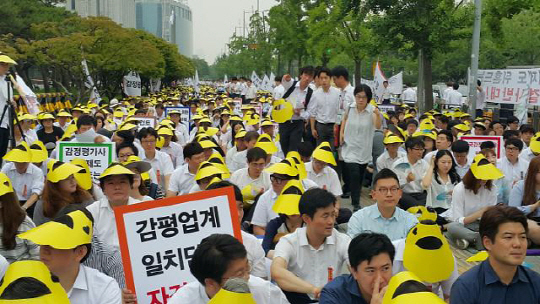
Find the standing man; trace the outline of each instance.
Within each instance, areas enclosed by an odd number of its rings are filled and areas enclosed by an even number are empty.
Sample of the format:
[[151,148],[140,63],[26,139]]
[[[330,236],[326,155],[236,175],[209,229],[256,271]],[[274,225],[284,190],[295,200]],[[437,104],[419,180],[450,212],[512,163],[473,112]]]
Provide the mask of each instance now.
[[273,99],[276,100],[281,99],[283,96],[285,92],[285,90],[282,84],[281,83],[282,77],[280,76],[276,76],[274,80],[275,82],[275,87],[273,91]]
[[462,94],[458,91],[459,87],[459,83],[455,82],[453,85],[453,90],[449,92],[448,93],[448,99],[446,104],[448,108],[453,108],[460,107],[462,103]]
[[388,87],[389,85],[388,81],[384,80],[386,81],[383,81],[383,89],[381,98],[382,100],[382,104],[390,104],[390,98],[391,96],[390,91]]
[[290,151],[297,151],[298,143],[302,142],[302,137],[304,130],[304,119],[305,115],[304,111],[309,103],[313,92],[309,85],[313,79],[314,75],[314,68],[311,66],[305,66],[300,71],[300,80],[295,82],[289,74],[284,75],[282,83],[286,91],[282,97],[292,104],[294,111],[294,113],[290,121],[279,124],[280,142],[284,155],[286,155]]
[[406,103],[416,103],[417,99],[417,94],[415,90],[409,85],[411,84],[407,84],[405,89],[402,94],[402,101]]
[[485,106],[485,99],[486,95],[481,86],[481,82],[478,78],[477,81],[477,91],[476,110],[476,117],[482,117],[483,115],[483,110]]
[[[8,147],[9,139],[9,111],[8,96],[12,98],[13,96],[13,91],[8,85],[8,81],[6,81],[7,74],[11,65],[16,65],[17,63],[12,59],[8,56],[1,52],[0,53],[0,159],[5,155]],[[12,103],[14,102],[10,100]]]
[[329,142],[331,147],[333,147],[334,137],[334,125],[337,121],[338,117],[339,106],[341,91],[331,86],[331,73],[329,69],[324,67],[318,71],[318,76],[321,86],[313,94],[311,102],[309,104],[308,111],[310,118],[311,131],[319,146],[323,142]]
[[243,103],[248,104],[255,100],[256,98],[257,93],[257,89],[254,85],[252,81],[249,78],[246,83],[247,83],[246,90],[246,97]]

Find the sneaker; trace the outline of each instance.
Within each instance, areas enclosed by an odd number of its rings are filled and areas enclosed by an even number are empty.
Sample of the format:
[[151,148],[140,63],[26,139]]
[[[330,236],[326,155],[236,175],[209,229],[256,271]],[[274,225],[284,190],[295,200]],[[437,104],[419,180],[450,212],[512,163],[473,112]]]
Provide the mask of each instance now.
[[470,243],[466,240],[464,239],[457,239],[456,241],[455,239],[455,244],[458,249],[464,250],[468,248],[469,244]]
[[361,207],[357,205],[356,205],[354,206],[353,207],[353,212],[355,212],[361,209]]

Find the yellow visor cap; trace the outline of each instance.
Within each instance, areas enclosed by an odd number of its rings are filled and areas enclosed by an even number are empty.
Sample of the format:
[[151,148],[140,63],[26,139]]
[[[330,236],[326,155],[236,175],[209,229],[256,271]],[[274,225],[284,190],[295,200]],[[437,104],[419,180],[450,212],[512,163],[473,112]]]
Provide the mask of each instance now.
[[337,166],[337,164],[333,153],[329,142],[323,142],[314,150],[312,154],[313,158],[331,165],[336,166]]
[[470,169],[475,178],[481,180],[495,180],[504,177],[504,174],[494,165],[485,158],[482,154],[478,154],[474,159],[473,163],[471,165]]
[[88,164],[85,159],[80,158],[76,158],[70,161],[70,163],[79,167],[83,169],[75,174],[75,180],[76,178],[78,184],[82,189],[86,190],[90,190],[92,187],[92,176]]
[[117,163],[113,163],[101,174],[99,178],[100,180],[108,176],[117,175],[135,175],[132,171],[121,164]]
[[0,173],[0,196],[5,195],[5,194],[14,192],[14,190],[11,181],[7,175],[3,173]]
[[80,172],[84,170],[83,168],[70,163],[66,163],[59,161],[55,161],[52,165],[47,174],[47,180],[56,183],[62,180],[64,180],[75,174]]
[[278,152],[277,146],[276,146],[274,142],[268,134],[261,134],[258,138],[255,147],[258,147],[264,150],[266,153],[271,155]]
[[292,179],[288,181],[284,187],[281,193],[277,198],[272,208],[273,211],[279,214],[294,215],[299,215],[299,202],[301,197],[304,192],[303,186],[299,180]]
[[273,102],[273,108],[271,113],[272,119],[278,123],[283,123],[291,119],[294,113],[294,112],[292,104],[287,101],[283,99],[280,99]]
[[210,304],[256,304],[256,303],[251,293],[238,293],[229,291],[221,288],[219,292],[207,303]]
[[29,163],[32,162],[32,154],[30,150],[30,148],[27,143],[23,141],[21,144],[17,146],[8,152],[3,158],[4,160],[12,162],[17,162],[21,163],[25,162]]
[[48,152],[42,141],[36,140],[30,145],[30,149],[32,157],[32,163],[39,163],[45,161],[48,157]]

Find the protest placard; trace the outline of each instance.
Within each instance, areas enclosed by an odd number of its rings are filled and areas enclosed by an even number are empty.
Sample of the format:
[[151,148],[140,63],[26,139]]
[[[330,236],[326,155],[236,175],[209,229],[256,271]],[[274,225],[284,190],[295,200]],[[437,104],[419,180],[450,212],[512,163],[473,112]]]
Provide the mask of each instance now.
[[135,120],[137,121],[138,129],[139,130],[146,127],[150,127],[155,128],[156,123],[156,119],[152,117],[131,117],[130,120]]
[[485,100],[489,102],[498,103],[518,104],[524,102],[534,105],[539,105],[540,89],[540,69],[517,69],[495,70],[478,70],[478,78],[481,82],[486,96]]
[[95,143],[85,143],[63,142],[58,142],[58,159],[63,162],[68,162],[76,158],[81,158],[87,161],[91,174],[94,179],[98,179],[101,174],[115,159],[115,142]]
[[130,71],[127,75],[123,77],[123,83],[124,93],[129,96],[141,96],[142,86],[141,78],[140,77],[138,73],[133,71]]
[[167,116],[169,115],[169,111],[176,110],[177,110],[181,113],[180,122],[184,124],[188,130],[191,130],[190,126],[191,116],[191,112],[189,107],[165,107],[165,115]]
[[377,106],[379,108],[380,112],[384,113],[388,113],[388,111],[395,111],[395,105],[387,104],[383,105],[381,104]]
[[498,160],[502,157],[502,153],[503,141],[502,136],[462,136],[458,139],[465,141],[469,143],[469,153],[468,157],[470,162],[480,151],[480,146],[482,142],[489,141],[493,141],[495,144],[495,150]]
[[199,243],[205,238],[215,233],[232,235],[241,241],[241,233],[233,187],[228,187],[154,201],[150,201],[114,208],[115,215],[127,287],[136,293],[138,304],[167,303],[167,299],[171,297],[176,291],[186,284],[195,280],[189,269],[189,262]]

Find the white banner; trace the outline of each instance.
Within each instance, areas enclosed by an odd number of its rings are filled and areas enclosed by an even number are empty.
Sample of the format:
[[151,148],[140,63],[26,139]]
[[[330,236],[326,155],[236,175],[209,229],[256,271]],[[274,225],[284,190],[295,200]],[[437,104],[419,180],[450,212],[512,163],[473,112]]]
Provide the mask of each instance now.
[[539,105],[540,89],[540,69],[519,69],[497,70],[478,70],[478,78],[481,82],[485,93],[487,102],[514,104],[527,103],[533,105]]
[[99,143],[101,144],[91,143],[58,142],[58,159],[63,162],[68,162],[76,158],[81,158],[86,160],[90,169],[92,177],[97,180],[101,174],[115,159],[115,143],[113,142]]
[[150,90],[152,93],[159,92],[160,90],[161,83],[161,79],[157,78],[153,79],[150,79]]
[[275,85],[275,77],[276,77],[274,73],[272,71],[269,77],[271,85],[271,90],[269,91],[273,90],[273,89]]
[[170,115],[167,113],[172,110],[177,110],[181,113],[180,122],[185,125],[187,129],[191,131],[190,127],[191,115],[190,107],[165,107],[165,114],[166,116]]
[[86,77],[85,86],[90,89],[91,89],[90,100],[95,103],[98,104],[100,103],[101,99],[100,95],[89,72],[89,71],[86,60],[84,58],[81,63],[82,64],[83,72],[85,73]]
[[124,93],[129,96],[141,96],[141,87],[142,89],[141,79],[138,73],[136,72],[131,71],[127,75],[123,77],[123,81]]
[[198,70],[196,70],[193,82],[193,86],[196,93],[199,93],[200,91],[199,85],[199,81]]
[[30,114],[37,115],[40,111],[38,104],[37,97],[35,93],[28,87],[23,79],[17,74],[16,77],[16,81],[22,92],[18,92],[22,97],[24,94],[26,101],[26,105]]
[[271,82],[268,76],[266,75],[264,75],[261,85],[261,87],[260,89],[267,91],[272,91],[272,87]]
[[258,89],[260,89],[262,81],[255,72],[256,71],[252,71],[251,80],[254,86]]
[[138,127],[138,130],[140,130],[143,128],[148,127],[155,128],[156,123],[156,119],[152,117],[131,117],[130,120],[135,120],[139,123],[137,123]]
[[229,234],[241,240],[241,234],[233,187],[228,187],[154,201],[145,202],[114,208],[119,240],[127,286],[131,290],[135,292],[138,304],[167,303],[167,298],[171,297],[179,289],[188,283],[196,280],[190,271],[189,263],[197,247],[203,239],[213,234]]

